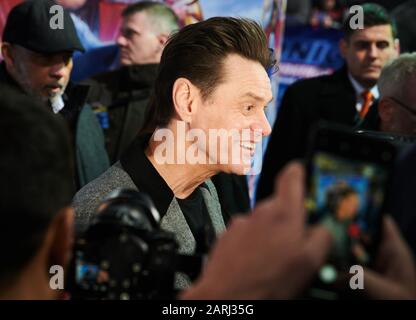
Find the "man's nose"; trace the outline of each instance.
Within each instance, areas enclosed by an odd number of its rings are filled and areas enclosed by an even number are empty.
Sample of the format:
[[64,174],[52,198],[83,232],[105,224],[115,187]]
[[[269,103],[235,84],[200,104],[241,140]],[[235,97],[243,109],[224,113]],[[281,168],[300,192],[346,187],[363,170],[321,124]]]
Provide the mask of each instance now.
[[377,58],[379,54],[379,50],[376,44],[371,44],[368,49],[368,56],[372,58]]
[[63,63],[55,65],[54,65],[51,70],[50,75],[55,78],[59,79],[65,76],[66,70],[66,65]]
[[265,113],[266,112],[262,112],[261,118],[261,122],[262,134],[263,136],[267,136],[271,134],[272,129],[268,120]]
[[263,112],[261,112],[261,114],[256,121],[251,127],[251,128],[254,132],[261,133],[262,137],[270,135],[272,129],[268,120],[265,113]]
[[121,46],[125,46],[127,41],[126,42],[126,38],[122,35],[119,35],[117,38],[116,43],[117,41],[117,45]]

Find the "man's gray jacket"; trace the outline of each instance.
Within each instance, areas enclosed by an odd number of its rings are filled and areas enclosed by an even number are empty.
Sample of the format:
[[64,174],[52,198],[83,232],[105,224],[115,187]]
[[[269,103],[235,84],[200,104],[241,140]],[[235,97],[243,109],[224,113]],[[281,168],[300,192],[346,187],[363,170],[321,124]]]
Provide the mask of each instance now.
[[[83,230],[87,226],[100,202],[112,191],[121,188],[125,188],[137,190],[147,193],[152,199],[161,215],[161,228],[175,234],[179,247],[179,252],[185,254],[195,254],[196,242],[192,232],[178,203],[172,192],[145,156],[144,151],[143,139],[136,139],[121,160],[108,169],[105,173],[81,189],[75,196],[73,203],[76,214],[76,225],[79,230]],[[214,230],[217,235],[224,231],[225,227],[219,202],[217,193],[213,184],[209,179],[205,183],[199,186]],[[189,285],[189,282],[185,280],[180,280],[176,281],[176,288],[183,288]]]

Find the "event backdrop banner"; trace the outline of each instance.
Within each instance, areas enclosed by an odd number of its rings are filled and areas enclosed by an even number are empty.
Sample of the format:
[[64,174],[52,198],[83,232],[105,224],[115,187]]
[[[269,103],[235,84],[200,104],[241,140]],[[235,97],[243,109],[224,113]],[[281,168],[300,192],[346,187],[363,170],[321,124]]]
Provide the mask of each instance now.
[[[230,16],[247,17],[255,20],[262,24],[270,40],[270,47],[275,49],[279,70],[277,74],[280,84],[279,97],[281,97],[287,85],[298,79],[331,72],[343,63],[338,51],[339,31],[330,29],[314,29],[308,26],[286,28],[283,38],[284,10],[286,0],[165,0],[165,2],[173,8],[180,18],[183,25],[191,23],[214,16]],[[90,27],[91,31],[104,41],[114,41],[119,31],[120,23],[120,13],[125,6],[138,0],[88,0],[84,6],[75,12]],[[11,8],[24,0],[0,0],[0,35],[2,33],[7,16]],[[96,61],[93,54],[87,57],[91,62]],[[283,45],[282,50],[278,50]]]

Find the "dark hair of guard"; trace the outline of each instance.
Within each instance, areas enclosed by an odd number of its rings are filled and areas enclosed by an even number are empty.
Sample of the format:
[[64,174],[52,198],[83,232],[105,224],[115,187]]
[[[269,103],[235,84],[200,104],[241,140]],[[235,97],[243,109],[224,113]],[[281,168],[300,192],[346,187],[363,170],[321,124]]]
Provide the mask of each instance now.
[[[390,25],[392,29],[392,33],[393,39],[397,38],[397,27],[395,22],[389,15],[388,11],[380,5],[373,3],[366,3],[361,5],[364,15],[363,19],[365,28],[376,26],[385,25]],[[350,21],[355,18],[356,13],[350,13],[344,21],[343,26],[344,38],[347,42],[351,36],[356,30],[351,28]]]
[[202,98],[206,100],[214,90],[224,79],[224,59],[230,54],[237,54],[246,59],[259,62],[267,71],[272,67],[273,61],[270,57],[270,53],[265,35],[260,25],[249,19],[225,17],[215,17],[185,27],[170,37],[163,51],[153,94],[150,102],[148,118],[142,133],[152,132],[158,127],[165,127],[173,117],[175,111],[172,98],[172,91],[174,83],[177,79],[182,77],[188,79],[201,90]]
[[337,212],[340,202],[351,195],[358,195],[358,192],[353,188],[347,184],[345,183],[338,183],[340,184],[335,184],[335,185],[328,188],[326,198],[326,206],[329,211],[335,213]]
[[66,123],[47,109],[44,104],[13,89],[2,87],[0,91],[0,144],[1,148],[0,167],[0,212],[1,216],[0,245],[1,258],[0,269],[0,289],[7,287],[12,284],[19,273],[32,258],[42,245],[47,229],[53,219],[60,209],[70,205],[73,194],[72,167],[72,157]]

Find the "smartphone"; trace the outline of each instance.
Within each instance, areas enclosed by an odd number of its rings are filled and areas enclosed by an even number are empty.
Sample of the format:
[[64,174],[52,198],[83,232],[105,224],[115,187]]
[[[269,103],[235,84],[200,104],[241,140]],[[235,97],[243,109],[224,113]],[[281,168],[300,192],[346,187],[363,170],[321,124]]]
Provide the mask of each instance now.
[[396,147],[382,135],[378,136],[355,132],[348,128],[322,123],[315,128],[307,157],[307,191],[306,204],[309,224],[322,224],[331,232],[333,239],[333,246],[326,263],[318,273],[317,277],[308,292],[308,297],[315,299],[337,299],[358,296],[356,291],[349,286],[349,274],[352,266],[369,267],[373,265],[381,234],[381,225],[383,212],[396,156]]

